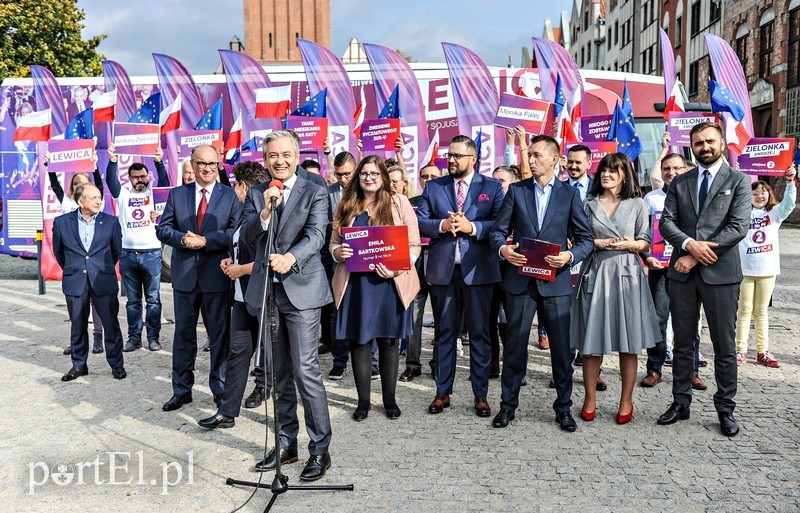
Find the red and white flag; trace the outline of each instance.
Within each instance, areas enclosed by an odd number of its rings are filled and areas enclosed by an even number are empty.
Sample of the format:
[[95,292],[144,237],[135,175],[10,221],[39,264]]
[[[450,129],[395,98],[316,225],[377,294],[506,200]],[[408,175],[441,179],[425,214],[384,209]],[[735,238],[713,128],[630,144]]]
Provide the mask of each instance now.
[[579,87],[573,94],[572,100],[569,105],[562,109],[560,119],[556,120],[557,129],[556,138],[566,143],[579,142],[577,125],[580,119],[582,110],[581,103],[581,91]]
[[290,85],[283,86],[262,88],[255,89],[256,97],[256,105],[255,118],[276,118],[285,116],[289,110],[290,106],[291,89]]
[[366,108],[366,100],[364,91],[364,87],[362,84],[360,92],[360,100],[356,110],[353,115],[354,127],[353,132],[357,139],[360,137],[361,129],[364,119],[365,112]]
[[172,104],[168,105],[166,109],[162,110],[160,115],[161,135],[180,128],[181,124],[181,95],[179,92]]
[[14,141],[49,141],[51,133],[51,111],[49,108],[44,110],[31,113],[17,118],[17,127],[14,134]]
[[234,153],[238,150],[242,143],[242,115],[240,111],[231,129],[225,144],[226,154],[226,159],[231,159]]
[[117,99],[117,89],[98,95],[93,104],[94,114],[94,122],[113,122],[115,119],[115,107]]
[[742,154],[751,137],[744,123],[744,119],[738,122],[729,112],[720,112],[721,119],[723,123],[725,131],[725,138],[729,149],[738,155]]
[[664,112],[664,119],[668,120],[670,112],[685,112],[682,95],[679,86],[680,83],[676,80],[670,93],[670,95],[665,105]]
[[438,156],[439,146],[439,132],[437,128],[434,136],[431,141],[422,161],[426,163],[425,165],[435,165],[435,160]]

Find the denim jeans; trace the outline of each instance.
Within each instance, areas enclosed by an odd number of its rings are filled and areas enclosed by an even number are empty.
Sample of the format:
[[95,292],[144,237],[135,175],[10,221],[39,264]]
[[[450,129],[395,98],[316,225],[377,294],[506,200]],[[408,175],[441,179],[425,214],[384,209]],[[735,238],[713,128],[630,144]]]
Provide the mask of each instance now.
[[128,328],[128,340],[135,342],[140,342],[142,337],[142,294],[144,293],[146,304],[146,317],[147,337],[148,341],[159,340],[161,325],[160,279],[162,263],[160,249],[146,250],[132,250],[124,249],[120,262],[120,270],[127,297],[126,307]]

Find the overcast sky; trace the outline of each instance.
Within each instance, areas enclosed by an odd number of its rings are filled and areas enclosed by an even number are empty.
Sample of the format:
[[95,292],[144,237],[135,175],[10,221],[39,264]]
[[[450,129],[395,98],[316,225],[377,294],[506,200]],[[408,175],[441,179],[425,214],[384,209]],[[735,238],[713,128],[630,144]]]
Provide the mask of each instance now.
[[[350,38],[402,50],[420,62],[444,62],[440,42],[445,41],[461,44],[476,52],[488,65],[506,66],[510,53],[514,66],[519,66],[522,46],[531,46],[530,36],[541,36],[544,18],[550,18],[558,27],[561,9],[571,13],[572,0],[461,0],[456,2],[429,0],[409,0],[398,2],[358,0],[331,0],[331,48],[336,55],[342,55]],[[192,74],[211,74],[219,64],[217,49],[226,47],[234,34],[244,41],[243,0],[78,0],[78,6],[86,11],[85,36],[103,33],[109,35],[98,48],[107,58],[120,62],[131,75],[154,75],[155,71],[151,56],[153,52],[164,53],[182,61]]]

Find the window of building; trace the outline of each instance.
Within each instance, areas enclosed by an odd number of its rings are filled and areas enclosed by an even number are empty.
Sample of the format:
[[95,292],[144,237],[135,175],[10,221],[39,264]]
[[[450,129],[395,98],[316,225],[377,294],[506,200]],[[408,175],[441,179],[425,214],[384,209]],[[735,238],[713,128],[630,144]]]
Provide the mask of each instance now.
[[592,48],[592,44],[590,41],[587,45],[586,49],[587,59],[586,59],[588,68],[589,67],[591,67],[592,63],[591,52]]
[[581,61],[581,67],[584,67],[585,59],[585,49],[583,48],[581,48],[581,58],[580,63]]
[[588,30],[589,24],[589,13],[588,8],[584,13],[584,18],[583,27],[584,31],[587,30]]
[[627,43],[631,43],[632,39],[632,20],[630,19],[626,22],[627,28]]
[[619,30],[620,30],[618,21],[615,21],[614,26],[614,45],[620,44],[619,43]]
[[787,85],[790,87],[800,86],[800,4],[795,8],[789,13],[788,57],[788,70]]
[[787,102],[786,106],[785,129],[786,135],[793,136],[800,136],[800,87],[789,91],[788,90],[786,96]]
[[674,44],[676,48],[682,46],[682,33],[683,27],[682,22],[683,20],[681,16],[677,16],[675,22],[675,29]]
[[713,23],[717,21],[721,18],[721,12],[722,8],[721,4],[721,0],[711,0],[710,9],[710,19],[709,24]]
[[691,35],[694,36],[700,32],[701,28],[701,0],[696,0],[691,7],[691,16],[690,27]]
[[609,29],[608,33],[606,36],[607,46],[607,50],[611,50],[612,44],[611,29]]
[[690,64],[689,71],[688,96],[692,97],[698,94],[699,78],[699,61],[695,61]]
[[771,74],[772,65],[771,60],[773,49],[773,36],[774,20],[772,20],[760,27],[759,46],[759,77],[764,78]]
[[269,47],[272,48],[273,46],[273,34],[271,33],[269,33]]

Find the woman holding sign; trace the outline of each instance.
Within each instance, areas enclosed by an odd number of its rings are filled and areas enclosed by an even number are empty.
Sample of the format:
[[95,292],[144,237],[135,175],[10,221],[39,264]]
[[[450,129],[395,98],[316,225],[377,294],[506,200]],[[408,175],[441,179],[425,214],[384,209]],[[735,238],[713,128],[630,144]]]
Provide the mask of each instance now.
[[650,244],[648,209],[641,197],[641,192],[630,160],[622,153],[608,154],[600,161],[596,175],[589,189],[585,209],[594,237],[595,250],[584,262],[571,310],[571,343],[583,356],[585,399],[580,415],[586,421],[594,421],[596,405],[596,385],[603,356],[615,352],[619,353],[622,388],[616,423],[623,424],[630,422],[633,415],[633,403],[632,396],[637,376],[638,356],[644,348],[651,348],[661,338],[655,310],[638,253],[648,251]]
[[[364,421],[370,409],[371,363],[372,340],[377,340],[383,401],[387,417],[393,420],[402,415],[395,398],[399,356],[399,340],[412,334],[412,311],[409,307],[420,288],[418,277],[413,265],[421,250],[417,218],[409,201],[404,195],[392,195],[389,175],[383,160],[375,156],[366,156],[355,169],[355,178],[344,189],[334,218],[330,249],[334,259],[338,263],[332,282],[337,311],[336,339],[349,341],[355,382],[358,395],[358,405],[352,416],[355,421]],[[343,241],[342,228],[350,227],[376,227],[380,226],[407,226],[410,261],[403,271],[389,269],[384,263],[378,263],[371,272],[348,272],[345,262],[354,255],[354,249]],[[384,243],[370,239],[370,249]]]
[[739,244],[739,251],[744,278],[740,287],[736,332],[736,350],[737,364],[742,365],[746,362],[749,331],[751,317],[753,318],[758,352],[756,363],[772,368],[780,367],[780,362],[769,353],[768,323],[767,310],[777,277],[780,272],[780,253],[778,231],[782,223],[794,210],[797,193],[795,182],[796,171],[793,165],[785,173],[786,185],[783,200],[778,204],[772,189],[766,182],[760,180],[752,183],[752,211],[749,231],[746,236]]

